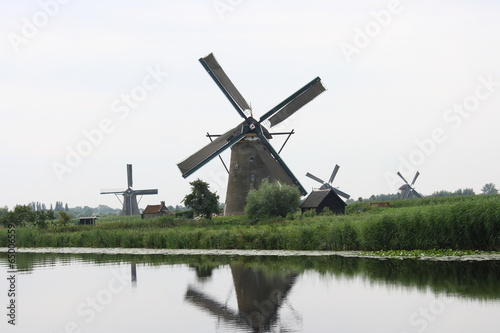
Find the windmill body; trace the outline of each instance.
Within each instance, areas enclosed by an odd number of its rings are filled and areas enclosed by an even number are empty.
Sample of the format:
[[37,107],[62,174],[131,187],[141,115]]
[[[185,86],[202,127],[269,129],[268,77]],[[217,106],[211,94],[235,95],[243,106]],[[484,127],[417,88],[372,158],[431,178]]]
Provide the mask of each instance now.
[[397,172],[397,174],[405,183],[399,189],[399,193],[400,199],[409,199],[413,197],[419,198],[423,198],[422,197],[413,187],[420,173],[417,171],[410,185],[403,176],[402,176],[400,172]]
[[123,195],[123,207],[121,215],[141,215],[138,207],[137,196],[140,195],[147,195],[158,194],[158,190],[156,189],[137,190],[133,190],[132,185],[133,185],[132,174],[132,165],[127,163],[127,175],[128,187],[125,191],[102,192],[99,194],[108,194]]
[[225,208],[225,215],[243,215],[247,193],[253,188],[257,188],[264,178],[274,181],[297,186],[302,194],[306,194],[305,190],[269,142],[272,137],[265,126],[264,122],[272,127],[280,123],[325,90],[319,77],[313,80],[272,109],[257,120],[252,115],[249,105],[229,79],[216,60],[212,53],[205,57],[200,59],[201,63],[244,121],[177,165],[183,177],[187,177],[227,149],[231,148],[231,158]]

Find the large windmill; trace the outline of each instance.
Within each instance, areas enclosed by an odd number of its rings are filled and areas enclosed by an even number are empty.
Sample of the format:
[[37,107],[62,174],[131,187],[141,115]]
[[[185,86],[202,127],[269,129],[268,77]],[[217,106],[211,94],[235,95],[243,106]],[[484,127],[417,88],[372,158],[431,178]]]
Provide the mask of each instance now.
[[139,195],[147,195],[158,194],[158,190],[156,189],[137,190],[133,190],[132,169],[132,165],[127,163],[127,174],[128,186],[127,190],[121,191],[101,192],[100,194],[115,194],[121,203],[121,201],[117,194],[123,195],[123,203],[122,215],[139,215],[140,213],[138,206],[137,197]]
[[313,175],[308,172],[307,171],[306,176],[322,184],[322,185],[319,190],[324,190],[331,189],[340,196],[344,197],[345,199],[349,199],[350,195],[344,192],[339,190],[338,188],[333,188],[332,183],[339,169],[339,165],[335,165],[335,166],[331,175],[328,182],[326,182],[319,178]]
[[197,152],[178,164],[184,178],[190,175],[227,149],[231,147],[231,159],[229,171],[229,180],[226,194],[225,215],[238,215],[243,214],[247,195],[250,189],[258,187],[263,178],[268,178],[270,182],[277,181],[287,184],[297,186],[303,195],[308,194],[269,142],[272,137],[267,128],[263,126],[264,123],[271,128],[286,119],[325,90],[319,77],[316,78],[263,115],[258,120],[254,118],[250,106],[233,84],[216,60],[213,54],[209,55],[199,60],[203,66],[233,106],[244,121],[222,135]]
[[408,199],[413,197],[411,196],[414,196],[418,198],[422,198],[422,197],[413,187],[420,173],[417,171],[415,175],[411,184],[409,184],[403,176],[402,176],[400,172],[397,172],[397,174],[405,183],[399,188],[400,192],[400,198],[403,199]]

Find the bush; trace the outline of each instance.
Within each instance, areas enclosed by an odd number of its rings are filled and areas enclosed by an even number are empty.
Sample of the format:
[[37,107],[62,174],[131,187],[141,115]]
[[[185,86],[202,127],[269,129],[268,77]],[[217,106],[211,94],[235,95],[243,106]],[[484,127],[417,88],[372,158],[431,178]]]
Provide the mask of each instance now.
[[294,213],[299,209],[300,203],[300,192],[296,187],[276,182],[269,183],[267,179],[264,179],[258,189],[251,189],[246,199],[247,203],[245,209],[245,214],[252,219],[257,219],[275,217],[285,217],[289,214]]

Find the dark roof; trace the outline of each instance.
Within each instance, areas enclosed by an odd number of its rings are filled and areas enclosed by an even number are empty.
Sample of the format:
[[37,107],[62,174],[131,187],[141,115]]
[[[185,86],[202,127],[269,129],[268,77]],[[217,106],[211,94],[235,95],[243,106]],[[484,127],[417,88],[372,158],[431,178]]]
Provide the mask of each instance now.
[[345,202],[331,189],[327,189],[329,190],[318,190],[312,191],[309,195],[300,206],[302,208],[315,208],[319,206],[329,195],[332,195],[337,198],[339,202],[342,202],[345,206]]
[[311,192],[301,205],[302,208],[314,208],[319,206],[323,200],[324,200],[331,190],[327,190],[316,190]]

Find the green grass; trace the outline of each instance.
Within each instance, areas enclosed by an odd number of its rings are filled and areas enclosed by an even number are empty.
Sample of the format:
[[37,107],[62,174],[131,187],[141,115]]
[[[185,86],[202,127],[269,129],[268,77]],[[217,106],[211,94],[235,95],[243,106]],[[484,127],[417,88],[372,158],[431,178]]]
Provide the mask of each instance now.
[[[342,216],[329,215],[305,217],[297,214],[288,216],[285,220],[280,218],[257,221],[251,221],[243,216],[235,217],[218,217],[211,220],[196,221],[183,218],[166,217],[142,221],[139,217],[100,218],[96,226],[69,225],[65,227],[52,226],[45,230],[41,230],[34,227],[24,227],[16,229],[17,247],[95,247],[205,249],[268,249],[291,250],[362,250],[367,251],[410,250],[429,250],[438,249],[500,251],[500,195],[483,196],[470,196],[398,201],[390,202],[396,208],[371,208],[365,204],[361,213],[357,211],[363,203],[358,203],[349,208],[350,213]],[[7,229],[0,229],[0,246],[7,246]]]

